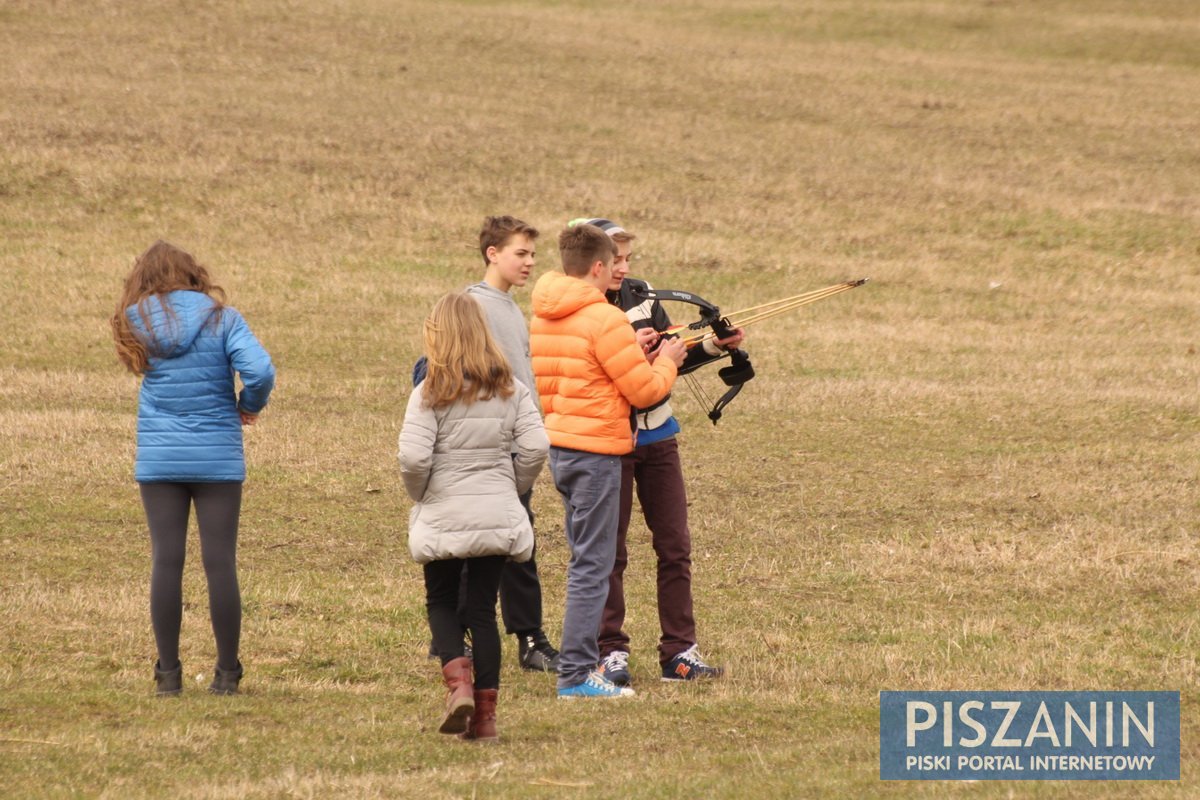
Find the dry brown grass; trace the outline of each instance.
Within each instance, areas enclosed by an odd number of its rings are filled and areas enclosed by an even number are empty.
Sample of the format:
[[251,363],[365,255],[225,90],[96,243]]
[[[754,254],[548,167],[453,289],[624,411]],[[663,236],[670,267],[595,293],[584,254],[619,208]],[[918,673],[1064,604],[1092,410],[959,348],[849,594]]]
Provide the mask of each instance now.
[[[665,797],[1193,795],[1196,783],[1197,575],[1197,309],[1200,298],[1200,19],[1191,1],[831,0],[800,5],[737,0],[596,6],[575,2],[212,2],[0,4],[0,283],[8,302],[0,326],[0,773],[9,796],[360,797]],[[666,687],[654,682],[652,573],[646,532],[635,527],[629,598],[638,699],[619,708],[559,707],[545,678],[506,671],[500,748],[452,747],[431,732],[439,696],[427,661],[419,573],[408,560],[394,449],[421,315],[438,294],[479,278],[473,235],[485,213],[515,213],[542,227],[541,265],[554,266],[554,233],[571,216],[605,213],[636,229],[649,278],[738,308],[868,274],[869,285],[751,330],[758,374],[716,429],[682,396],[702,647],[731,674],[708,687]],[[268,415],[248,435],[250,473],[241,535],[248,693],[231,703],[189,689],[179,704],[149,698],[152,643],[145,607],[148,541],[131,476],[136,384],[115,365],[105,326],[120,278],[135,254],[159,236],[178,241],[209,264],[275,358],[281,378]],[[895,689],[1180,689],[1184,698],[1183,781],[1178,785],[879,783],[877,692]],[[554,490],[545,478],[535,493],[549,628],[557,639],[566,555]],[[200,568],[190,564],[182,651],[191,678],[213,660]]]

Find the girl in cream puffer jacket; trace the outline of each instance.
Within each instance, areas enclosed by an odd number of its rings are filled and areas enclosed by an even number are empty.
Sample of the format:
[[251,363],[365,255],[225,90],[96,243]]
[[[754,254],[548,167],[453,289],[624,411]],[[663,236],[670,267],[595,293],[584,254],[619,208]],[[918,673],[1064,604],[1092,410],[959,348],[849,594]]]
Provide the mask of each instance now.
[[533,552],[533,530],[518,495],[530,490],[545,461],[549,443],[529,389],[514,379],[510,397],[463,402],[435,410],[425,406],[424,382],[415,388],[409,400],[400,439],[400,461],[405,488],[415,503],[410,513],[409,544],[413,559],[422,565],[434,560],[503,554],[519,562],[527,561]]
[[[415,502],[410,514],[409,545],[413,558],[423,565],[429,626],[449,693],[439,732],[471,739],[496,739],[495,712],[499,686],[501,645],[495,614],[502,568],[509,557],[524,562],[533,554],[533,529],[518,496],[530,489],[547,456],[550,445],[529,388],[513,379],[511,367],[492,338],[479,303],[464,293],[452,293],[439,300],[425,322],[424,337],[428,362],[425,380],[411,394],[400,436],[400,462],[405,488]],[[464,656],[462,624],[470,631],[474,661]],[[465,581],[466,604],[460,621],[458,610],[461,583]]]

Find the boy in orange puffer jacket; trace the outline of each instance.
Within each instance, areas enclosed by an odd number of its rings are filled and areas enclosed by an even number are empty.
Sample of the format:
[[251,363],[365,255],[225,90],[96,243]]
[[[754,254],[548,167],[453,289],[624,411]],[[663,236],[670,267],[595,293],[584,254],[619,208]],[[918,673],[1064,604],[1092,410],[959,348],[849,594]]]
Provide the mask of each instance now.
[[550,460],[555,483],[564,500],[566,534],[570,552],[557,693],[561,699],[629,696],[634,690],[617,687],[596,671],[599,655],[597,634],[615,558],[621,479],[621,456],[633,450],[635,431],[631,408],[649,406],[668,395],[687,350],[678,339],[665,340],[648,356],[643,352],[624,313],[607,302],[604,293],[611,281],[615,246],[606,233],[596,226],[584,224],[563,230],[558,241],[564,271],[546,273],[538,281],[532,293],[533,313],[530,344],[533,367],[551,445]]

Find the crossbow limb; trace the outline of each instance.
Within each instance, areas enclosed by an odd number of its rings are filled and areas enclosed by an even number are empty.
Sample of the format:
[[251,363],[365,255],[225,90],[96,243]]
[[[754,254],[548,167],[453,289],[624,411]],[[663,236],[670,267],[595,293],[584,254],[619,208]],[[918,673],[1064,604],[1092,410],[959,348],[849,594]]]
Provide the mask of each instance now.
[[[733,335],[735,330],[855,288],[866,283],[869,277],[833,285],[779,300],[761,304],[723,315],[717,306],[693,293],[669,289],[632,288],[634,295],[644,300],[667,300],[688,303],[700,307],[700,319],[687,325],[675,326],[659,334],[666,336],[677,336],[690,348],[710,340],[725,339]],[[732,364],[719,370],[718,374],[730,389],[714,404],[690,372],[713,361],[699,362],[681,371],[693,391],[712,409],[708,414],[714,425],[721,418],[723,409],[740,391],[743,385],[754,377],[754,371],[747,354],[739,348],[732,348],[711,360],[717,360],[728,355]]]

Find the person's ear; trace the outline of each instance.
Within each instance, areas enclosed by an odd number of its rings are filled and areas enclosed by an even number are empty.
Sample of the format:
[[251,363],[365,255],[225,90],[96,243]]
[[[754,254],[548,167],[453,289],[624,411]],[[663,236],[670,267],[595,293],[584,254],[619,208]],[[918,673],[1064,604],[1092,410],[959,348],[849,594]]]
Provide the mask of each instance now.
[[498,260],[498,249],[494,245],[488,247],[485,252],[485,256],[489,264],[496,263]]

